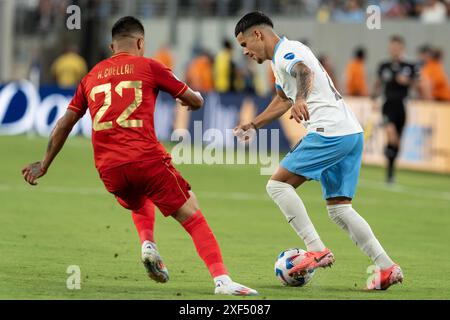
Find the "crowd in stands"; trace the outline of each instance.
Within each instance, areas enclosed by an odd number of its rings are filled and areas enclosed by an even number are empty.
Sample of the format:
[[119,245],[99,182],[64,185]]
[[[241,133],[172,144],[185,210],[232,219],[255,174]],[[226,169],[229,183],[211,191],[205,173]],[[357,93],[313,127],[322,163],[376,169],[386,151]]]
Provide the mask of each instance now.
[[318,21],[324,22],[331,21],[346,23],[360,23],[366,20],[366,8],[370,5],[374,5],[378,6],[382,17],[389,19],[396,19],[407,18],[418,19],[424,23],[430,24],[437,23],[442,23],[446,21],[450,18],[450,0],[328,0],[316,1],[302,0],[306,7],[305,11],[315,13]]
[[[184,79],[191,88],[205,93],[213,91],[222,93],[233,92],[239,92],[249,94],[258,94],[262,92],[258,89],[259,75],[255,71],[256,63],[250,59],[243,59],[244,63],[237,63],[233,58],[233,44],[228,40],[224,40],[222,48],[215,56],[206,50],[196,47],[192,50],[192,58],[185,69]],[[442,60],[444,55],[441,50],[428,45],[423,45],[417,51],[416,69],[418,74],[417,97],[423,99],[446,101],[450,101],[450,83]],[[337,88],[345,94],[353,96],[370,96],[370,85],[368,81],[365,63],[366,57],[366,50],[362,47],[357,47],[345,70],[345,83],[341,84],[335,73],[330,58],[324,54],[317,57]],[[86,61],[77,52],[77,47],[71,46],[60,56],[54,62],[51,68],[51,72],[57,84],[62,87],[75,87],[87,71]],[[174,69],[174,59],[169,45],[163,45],[152,57],[171,69]],[[268,63],[267,80],[274,89],[275,78]],[[308,40],[303,40],[306,44]]]
[[[303,0],[241,1],[227,1],[228,7],[222,9],[229,15],[239,15],[244,11],[252,10],[257,6],[266,7],[281,15],[303,14],[323,22],[332,21],[345,23],[362,22],[366,17],[366,8],[370,5],[378,5],[384,18],[406,18],[419,19],[425,23],[449,23],[450,11],[450,0]],[[261,82],[268,83],[273,89],[274,79],[268,63],[266,73],[256,72],[256,63],[248,59],[235,60],[233,41],[223,39],[222,50],[214,54],[194,44],[189,63],[183,67],[183,78],[192,88],[205,92],[215,91],[220,92],[244,92],[250,94],[263,94]],[[417,52],[417,68],[420,75],[421,89],[416,96],[420,98],[450,101],[450,86],[443,62],[443,53],[440,49],[424,44]],[[105,1],[77,0],[31,0],[27,1],[17,0],[21,4],[27,4],[35,15],[30,16],[35,18],[27,20],[45,35],[51,30],[60,30],[54,26],[56,20],[65,14],[65,8],[72,3],[84,3],[88,8],[91,1],[99,17],[109,17],[126,2],[111,0]],[[316,52],[320,61],[337,88],[346,95],[369,96],[373,79],[367,79],[365,48],[355,48],[354,57],[349,62],[345,71],[345,80],[335,75],[331,57]],[[100,57],[88,57],[83,50],[83,58],[75,46],[66,46],[64,53],[55,60],[51,66],[42,68],[41,76],[49,74],[59,86],[68,87],[75,86],[87,71],[88,65],[92,66]],[[192,7],[200,2],[202,11],[214,16],[220,8],[218,0],[179,0],[178,5],[182,8]],[[146,17],[156,10],[144,10],[141,6],[150,4],[165,15],[167,3],[163,1],[138,1],[133,2],[134,9]],[[175,62],[170,47],[167,43],[161,47],[152,57],[174,70]],[[299,40],[308,46],[308,41],[304,39]],[[86,49],[86,45],[80,45],[81,49]],[[180,15],[185,14],[182,9]]]

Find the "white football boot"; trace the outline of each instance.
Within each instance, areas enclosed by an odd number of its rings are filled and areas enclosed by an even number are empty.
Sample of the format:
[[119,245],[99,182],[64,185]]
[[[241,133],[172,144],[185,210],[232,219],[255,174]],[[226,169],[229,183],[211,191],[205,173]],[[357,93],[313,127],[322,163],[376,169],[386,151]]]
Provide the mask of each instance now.
[[216,285],[215,290],[215,294],[225,295],[248,296],[255,296],[259,293],[255,290],[240,284],[233,281],[227,276],[221,276],[216,278],[215,283]]
[[168,271],[165,265],[162,260],[162,258],[157,250],[156,244],[152,242],[148,241],[144,241],[142,248],[142,261],[147,272],[149,277],[155,281],[160,283],[164,283],[169,280],[169,276]]

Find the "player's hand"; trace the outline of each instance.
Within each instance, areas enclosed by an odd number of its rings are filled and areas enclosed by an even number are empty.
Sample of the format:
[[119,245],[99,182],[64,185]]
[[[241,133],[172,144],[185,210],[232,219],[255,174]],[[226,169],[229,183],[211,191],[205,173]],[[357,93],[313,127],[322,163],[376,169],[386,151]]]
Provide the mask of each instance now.
[[181,106],[186,107],[187,107],[188,112],[189,111],[192,111],[193,110],[191,106],[182,101],[182,100],[178,98],[176,99],[177,103],[179,103]]
[[407,76],[402,74],[398,74],[396,77],[396,81],[401,85],[405,86],[409,85],[410,81],[410,78]]
[[247,142],[251,141],[256,134],[256,127],[253,122],[250,123],[236,126],[233,130],[233,133],[238,139],[239,140],[243,142]]
[[291,109],[291,114],[290,119],[295,119],[299,124],[303,120],[307,121],[311,118],[310,117],[307,105],[305,100],[301,99],[297,99]]
[[22,169],[22,174],[25,180],[26,181],[31,185],[37,185],[37,179],[45,175],[47,170],[44,168],[41,161],[37,162],[35,162],[29,165]]

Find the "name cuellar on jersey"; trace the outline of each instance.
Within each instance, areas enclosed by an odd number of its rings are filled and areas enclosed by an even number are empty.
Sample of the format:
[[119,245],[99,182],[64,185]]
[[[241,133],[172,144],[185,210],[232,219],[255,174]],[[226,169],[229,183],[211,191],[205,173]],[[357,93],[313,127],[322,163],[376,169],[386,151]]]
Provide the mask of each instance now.
[[313,82],[312,89],[307,99],[307,104],[310,117],[310,121],[302,121],[309,134],[312,131],[325,136],[340,136],[362,132],[363,130],[356,117],[349,107],[345,103],[343,98],[335,88],[332,81],[318,60],[309,48],[300,42],[288,40],[285,36],[276,44],[274,55],[271,64],[276,81],[277,90],[282,90],[287,97],[294,103],[297,95],[297,86],[296,79],[290,74],[291,70],[296,63],[301,62],[311,69],[313,74]]

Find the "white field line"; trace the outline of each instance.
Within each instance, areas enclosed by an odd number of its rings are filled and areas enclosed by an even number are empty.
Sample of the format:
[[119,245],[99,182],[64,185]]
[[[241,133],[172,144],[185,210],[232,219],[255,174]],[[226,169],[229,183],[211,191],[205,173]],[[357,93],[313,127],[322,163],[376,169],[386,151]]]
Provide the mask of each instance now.
[[[369,189],[413,197],[409,200],[417,200],[421,198],[450,201],[450,192],[436,191],[415,187],[410,187],[399,185],[388,186],[382,182],[370,180],[361,179],[359,183],[359,187]],[[76,187],[54,186],[46,186],[39,185],[35,187],[25,185],[12,185],[0,183],[0,192],[7,192],[24,191],[39,192],[55,194],[63,194],[92,195],[96,196],[101,195],[108,195],[106,189],[98,187]],[[239,201],[272,201],[266,193],[228,192],[218,192],[194,190],[200,199],[202,198],[221,199]],[[307,201],[318,202],[323,202],[320,193],[315,199],[308,198]],[[358,194],[355,199],[371,202],[371,198],[358,198]]]
[[365,188],[374,190],[378,190],[391,193],[391,192],[401,194],[408,195],[417,198],[427,198],[441,200],[445,200],[450,201],[450,192],[446,191],[439,191],[422,188],[416,187],[411,187],[395,184],[391,186],[379,181],[360,179],[359,182],[359,186]]

